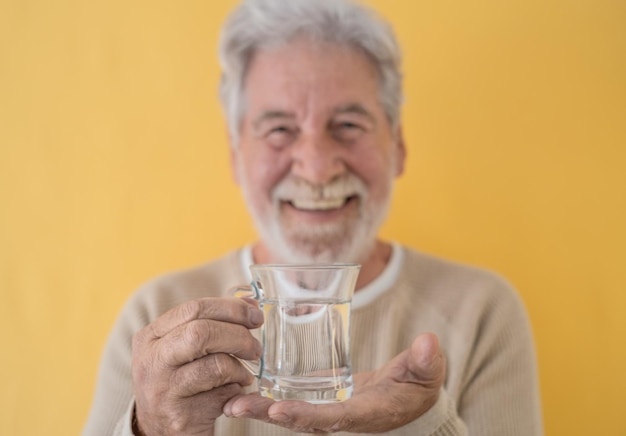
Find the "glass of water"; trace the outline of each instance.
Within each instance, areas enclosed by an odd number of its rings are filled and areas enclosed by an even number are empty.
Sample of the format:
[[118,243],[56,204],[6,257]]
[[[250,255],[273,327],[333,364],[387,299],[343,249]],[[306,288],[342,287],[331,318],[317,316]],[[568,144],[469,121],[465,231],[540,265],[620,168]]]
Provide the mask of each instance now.
[[263,354],[259,362],[241,362],[257,376],[260,395],[277,400],[301,400],[313,403],[330,403],[346,400],[351,396],[353,388],[349,346],[350,306],[360,265],[353,264],[269,265],[256,264],[250,267],[253,279],[250,288],[237,288],[239,295],[248,295],[258,299],[264,314],[264,323],[260,331]]

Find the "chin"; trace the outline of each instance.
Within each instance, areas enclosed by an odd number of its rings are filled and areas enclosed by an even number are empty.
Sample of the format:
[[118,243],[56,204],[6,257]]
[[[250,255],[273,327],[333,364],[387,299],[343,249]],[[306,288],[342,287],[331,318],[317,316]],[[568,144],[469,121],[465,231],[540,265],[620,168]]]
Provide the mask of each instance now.
[[386,217],[389,206],[389,200],[375,204],[376,207],[362,208],[356,213],[340,221],[320,224],[313,224],[294,221],[281,214],[280,207],[268,214],[252,213],[260,237],[275,263],[363,263],[375,248],[379,228]]
[[359,263],[366,259],[373,248],[376,240],[376,231],[363,223],[347,225],[338,228],[334,226],[330,227],[318,226],[314,227],[308,226],[287,231],[282,228],[275,227],[263,238],[273,255],[282,262],[297,263]]

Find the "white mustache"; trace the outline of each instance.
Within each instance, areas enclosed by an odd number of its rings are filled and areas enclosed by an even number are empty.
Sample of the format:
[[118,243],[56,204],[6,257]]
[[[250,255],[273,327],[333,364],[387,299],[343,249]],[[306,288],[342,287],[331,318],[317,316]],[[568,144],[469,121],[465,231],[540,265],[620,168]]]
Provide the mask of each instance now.
[[354,196],[365,198],[367,194],[367,189],[365,183],[359,178],[350,172],[325,184],[313,184],[303,179],[289,176],[282,180],[274,189],[272,193],[272,198],[275,202],[284,201],[290,201],[307,202],[318,201],[334,203],[343,202],[348,198]]

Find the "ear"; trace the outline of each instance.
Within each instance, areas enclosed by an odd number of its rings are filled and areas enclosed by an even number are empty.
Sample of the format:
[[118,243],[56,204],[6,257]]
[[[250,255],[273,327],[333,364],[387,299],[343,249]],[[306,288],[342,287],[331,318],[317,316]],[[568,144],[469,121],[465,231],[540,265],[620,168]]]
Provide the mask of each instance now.
[[394,152],[396,155],[396,161],[395,176],[398,177],[403,174],[407,151],[406,148],[403,135],[402,127],[400,124],[397,129],[395,140],[395,148]]

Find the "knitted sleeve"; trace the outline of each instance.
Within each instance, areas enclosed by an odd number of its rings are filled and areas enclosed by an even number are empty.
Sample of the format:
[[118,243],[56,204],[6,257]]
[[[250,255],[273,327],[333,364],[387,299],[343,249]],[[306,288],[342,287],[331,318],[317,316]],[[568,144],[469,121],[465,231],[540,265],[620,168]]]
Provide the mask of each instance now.
[[509,297],[487,302],[486,306],[491,308],[485,312],[477,326],[476,338],[467,361],[464,377],[464,387],[459,400],[458,408],[463,419],[473,434],[507,436],[537,436],[543,433],[541,417],[535,350],[530,326],[523,304],[516,293],[510,292]]
[[131,366],[131,340],[135,332],[148,323],[149,315],[138,303],[138,296],[134,296],[124,308],[121,313],[110,334],[104,349],[97,379],[94,399],[88,419],[83,431],[83,436],[103,436],[131,434],[130,416],[128,412],[133,396]]

